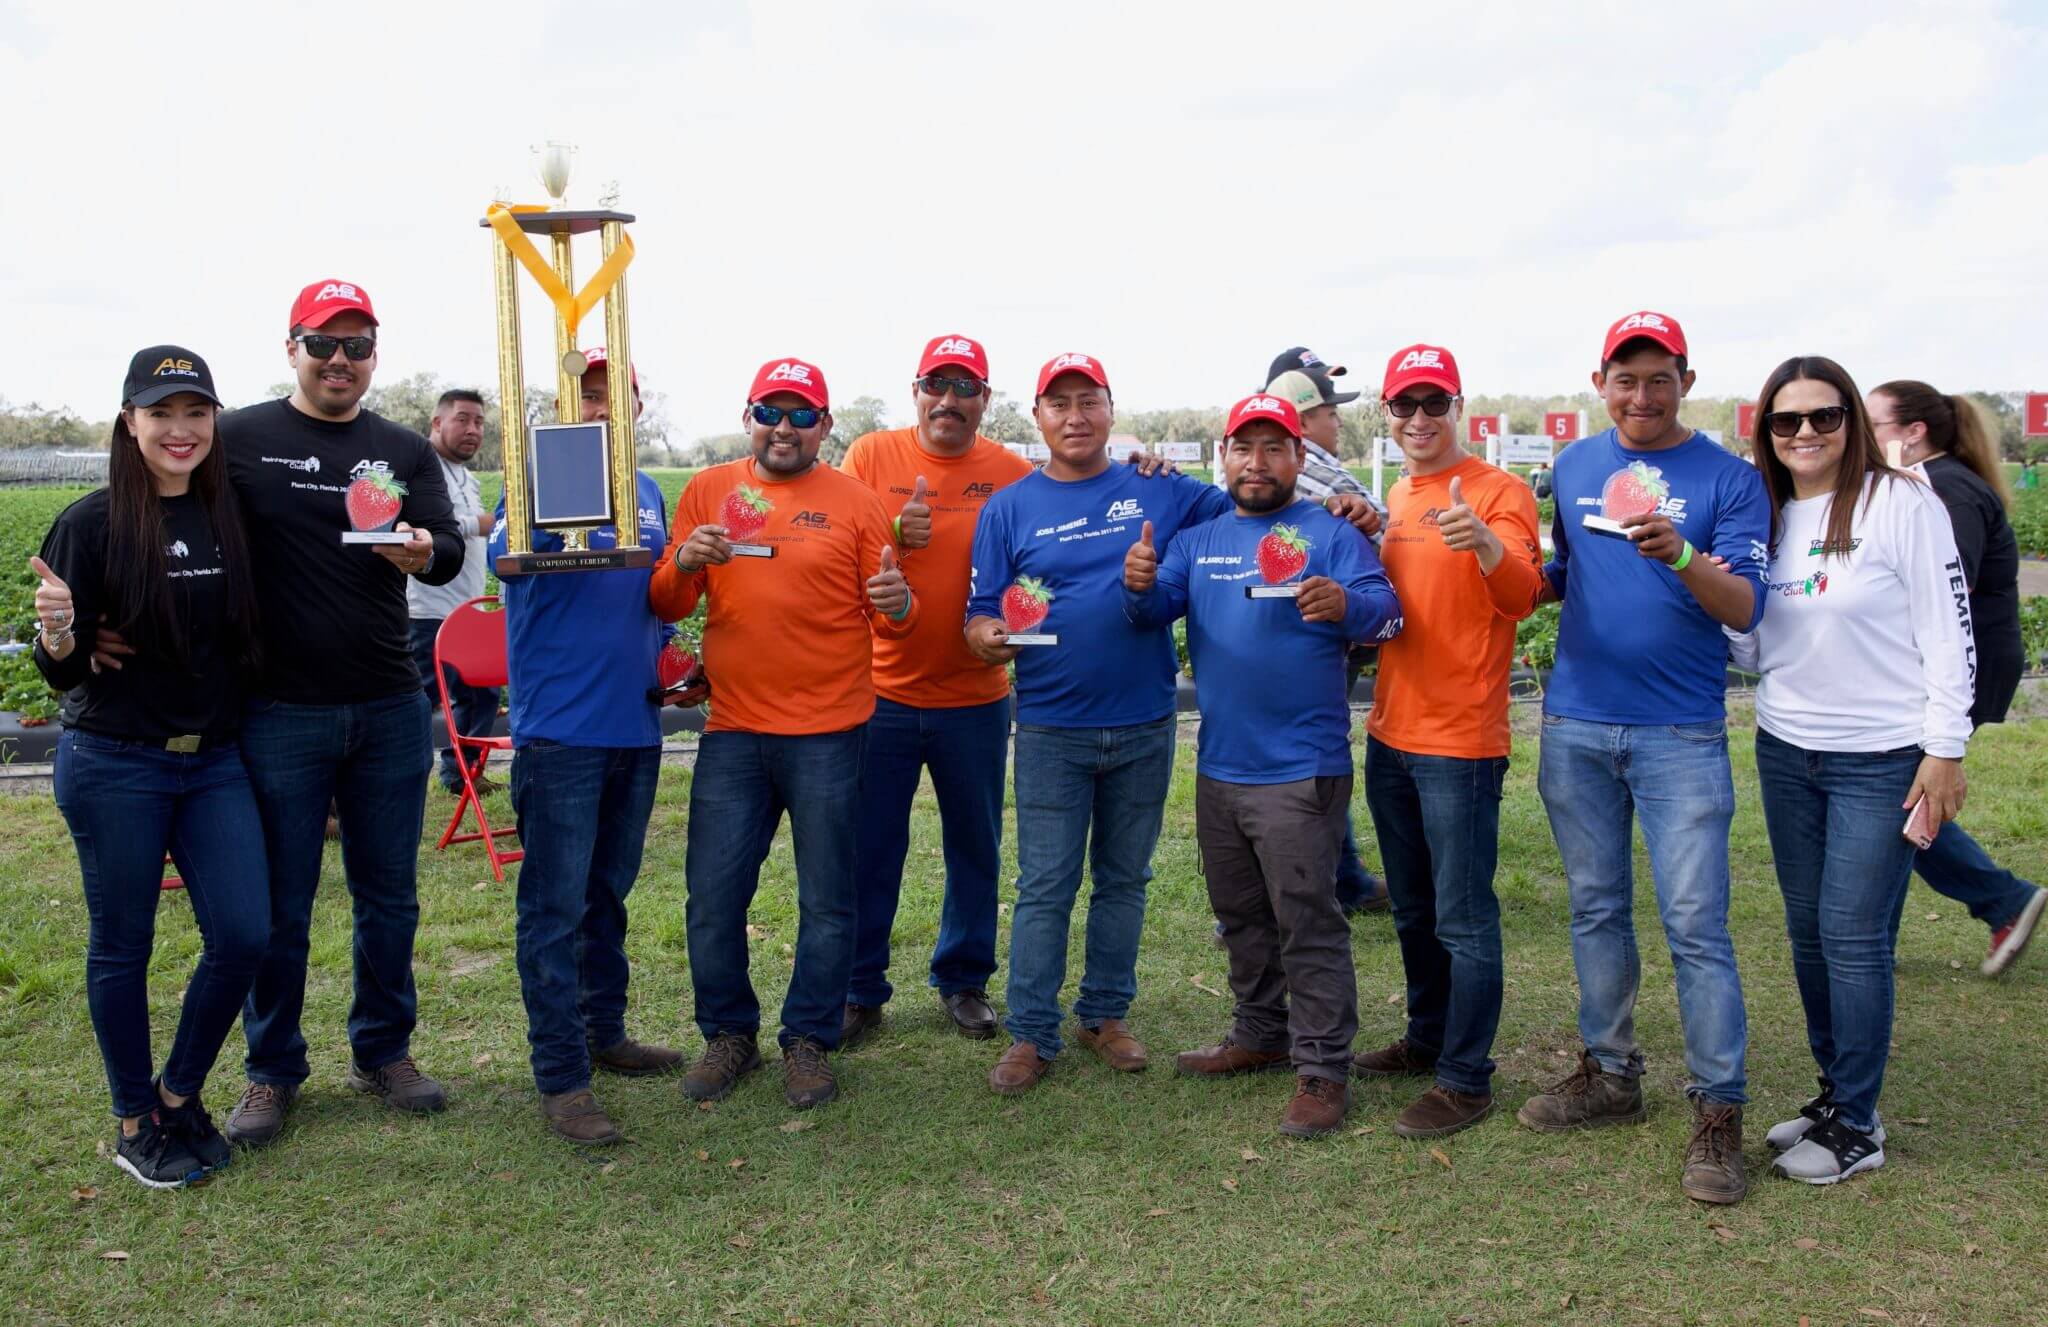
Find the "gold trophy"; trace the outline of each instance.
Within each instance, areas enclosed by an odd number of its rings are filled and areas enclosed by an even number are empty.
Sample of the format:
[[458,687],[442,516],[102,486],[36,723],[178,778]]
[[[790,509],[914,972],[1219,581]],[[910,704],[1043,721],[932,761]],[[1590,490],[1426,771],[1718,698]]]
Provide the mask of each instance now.
[[[533,149],[536,174],[554,204],[547,208],[494,203],[482,223],[493,235],[507,551],[495,559],[498,576],[650,566],[653,552],[639,543],[633,396],[625,271],[635,252],[625,227],[637,218],[611,209],[575,210],[563,205],[576,148],[552,141]],[[555,305],[558,423],[528,425],[524,417],[525,383],[521,348],[519,270],[523,266]],[[581,423],[581,382],[588,362],[577,346],[578,323],[602,299],[608,362],[620,369],[608,374],[608,422]],[[572,239],[597,232],[603,260],[595,276],[578,292],[573,285]],[[535,552],[532,542],[535,529],[560,532],[563,548]],[[590,548],[589,530],[608,525],[616,530],[616,547]],[[550,254],[543,259],[530,236],[547,236]]]

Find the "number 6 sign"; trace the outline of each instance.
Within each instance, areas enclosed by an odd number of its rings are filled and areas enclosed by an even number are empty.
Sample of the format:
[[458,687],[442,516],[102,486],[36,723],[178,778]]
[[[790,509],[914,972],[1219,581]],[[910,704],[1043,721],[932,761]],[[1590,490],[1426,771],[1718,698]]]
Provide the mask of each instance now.
[[1503,415],[1473,415],[1468,418],[1468,442],[1474,444],[1486,443],[1490,438],[1499,436],[1505,432]]

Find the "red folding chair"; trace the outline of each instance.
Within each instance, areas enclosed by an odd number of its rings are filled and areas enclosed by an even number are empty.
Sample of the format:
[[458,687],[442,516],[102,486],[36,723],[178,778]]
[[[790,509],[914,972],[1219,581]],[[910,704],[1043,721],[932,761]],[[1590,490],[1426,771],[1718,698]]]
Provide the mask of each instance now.
[[[475,780],[490,752],[511,749],[510,737],[458,734],[448,692],[447,669],[453,669],[461,683],[475,687],[500,688],[508,682],[506,623],[499,598],[485,595],[462,603],[447,616],[437,632],[434,651],[435,677],[450,743],[464,784],[455,812],[437,844],[437,852],[453,843],[482,842],[498,882],[505,880],[504,864],[523,859],[523,849],[501,851],[494,842],[497,836],[518,834],[516,827],[491,828]],[[466,814],[474,811],[478,832],[458,833]]]

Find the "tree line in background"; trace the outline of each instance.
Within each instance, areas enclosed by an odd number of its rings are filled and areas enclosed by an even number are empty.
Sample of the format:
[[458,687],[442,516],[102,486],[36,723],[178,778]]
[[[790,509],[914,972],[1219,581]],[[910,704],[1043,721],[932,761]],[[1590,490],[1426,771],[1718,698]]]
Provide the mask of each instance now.
[[[13,404],[0,396],[0,450],[105,450],[113,421],[88,422],[70,410]],[[735,458],[747,450],[746,434],[736,431],[682,442],[674,437],[665,393],[649,391],[636,429],[641,465],[704,466]],[[1505,414],[1510,433],[1540,434],[1544,412],[1585,411],[1589,431],[1607,427],[1604,405],[1589,391],[1566,396],[1499,395],[1467,398],[1467,415]],[[1226,406],[1119,411],[1116,428],[1148,444],[1176,441],[1214,441],[1223,434]],[[366,408],[425,434],[440,393],[458,385],[429,372],[373,387],[363,400]],[[2022,437],[2023,391],[1965,393],[1983,408],[1995,428],[2005,460],[2048,462],[2048,440]],[[892,406],[877,396],[862,395],[834,411],[835,428],[822,450],[825,461],[836,464],[856,436],[888,426]],[[1029,443],[1041,440],[1026,405],[1000,391],[993,394],[980,431],[1002,443]],[[1370,461],[1370,439],[1387,431],[1375,403],[1363,401],[1340,410],[1342,458],[1354,462]],[[1681,418],[1693,427],[1718,430],[1732,447],[1747,449],[1735,432],[1739,397],[1693,397],[1684,404]],[[486,401],[485,440],[476,461],[477,469],[500,469],[500,409],[495,387],[479,388]],[[529,387],[523,407],[530,423],[551,418],[553,392]],[[288,395],[288,384],[272,386],[268,397]]]

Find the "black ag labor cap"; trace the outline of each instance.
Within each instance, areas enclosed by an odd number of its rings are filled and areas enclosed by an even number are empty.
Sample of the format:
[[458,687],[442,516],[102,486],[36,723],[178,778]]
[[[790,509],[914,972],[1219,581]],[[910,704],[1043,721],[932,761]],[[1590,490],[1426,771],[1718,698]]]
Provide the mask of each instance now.
[[218,406],[222,404],[216,394],[210,370],[204,360],[193,352],[175,345],[158,345],[141,350],[131,359],[123,389],[123,406],[147,407],[179,393],[194,393]]

